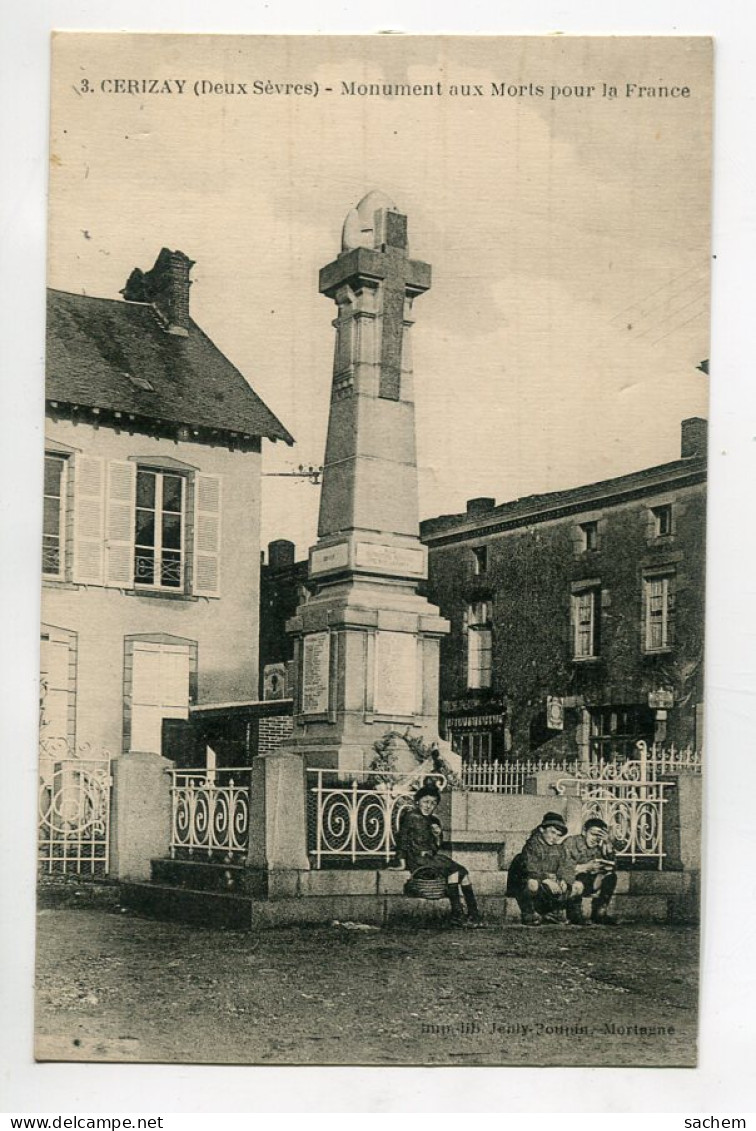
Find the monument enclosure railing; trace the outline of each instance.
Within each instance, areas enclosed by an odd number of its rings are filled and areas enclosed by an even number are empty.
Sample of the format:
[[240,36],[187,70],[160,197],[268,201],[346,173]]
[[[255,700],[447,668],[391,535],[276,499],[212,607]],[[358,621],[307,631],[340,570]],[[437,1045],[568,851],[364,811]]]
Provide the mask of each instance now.
[[249,840],[251,770],[248,766],[233,768],[167,771],[171,780],[171,823],[170,854],[173,859],[201,859],[231,863],[242,863],[246,858]]
[[[377,770],[368,770],[345,775],[334,770],[312,769],[308,771],[308,849],[314,867],[319,870],[326,861],[357,861],[370,859],[387,863],[394,857],[396,849],[396,834],[403,811],[413,805],[412,799],[418,784],[418,775]],[[433,777],[441,790],[447,784],[441,775],[425,775]]]
[[[667,792],[675,787],[675,782],[658,780],[657,761],[644,758],[613,763],[598,763],[583,767],[573,776],[560,779],[555,786],[558,795],[575,794],[581,799],[583,823],[591,818],[599,818],[605,822],[618,859],[630,864],[651,862],[662,870],[666,853],[664,849],[664,812],[668,801]],[[639,744],[641,754],[645,755],[645,745]]]

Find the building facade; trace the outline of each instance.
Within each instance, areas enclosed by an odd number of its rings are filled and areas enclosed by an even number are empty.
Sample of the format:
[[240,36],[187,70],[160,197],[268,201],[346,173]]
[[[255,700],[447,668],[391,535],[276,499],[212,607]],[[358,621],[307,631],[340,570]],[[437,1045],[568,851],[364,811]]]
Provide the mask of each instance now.
[[190,259],[164,248],[150,272],[133,271],[118,301],[53,291],[48,296],[45,477],[43,560],[41,738],[65,740],[71,750],[87,746],[96,752],[163,751],[164,730],[188,717],[190,706],[255,699],[258,683],[259,536],[261,440],[293,442],[287,431],[189,315]]
[[297,607],[306,601],[308,594],[308,561],[295,561],[295,544],[287,540],[279,539],[268,544],[267,561],[261,558],[260,599],[260,697],[266,700],[283,698],[290,694],[295,640],[286,631],[286,623],[295,615]]
[[602,482],[496,505],[492,498],[471,499],[464,514],[441,516],[422,523],[422,538],[429,552],[428,596],[451,622],[451,633],[441,646],[441,729],[464,757],[478,760],[546,756],[573,757],[584,761],[630,753],[639,739],[703,747],[704,562],[706,486],[706,422],[696,418],[682,422],[681,459]]

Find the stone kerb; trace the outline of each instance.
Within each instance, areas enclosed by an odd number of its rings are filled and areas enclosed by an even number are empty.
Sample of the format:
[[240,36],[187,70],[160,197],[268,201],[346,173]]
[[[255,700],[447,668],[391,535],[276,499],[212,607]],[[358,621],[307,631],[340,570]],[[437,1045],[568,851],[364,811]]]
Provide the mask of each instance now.
[[111,876],[122,881],[141,881],[150,879],[150,859],[168,856],[171,834],[171,779],[167,771],[173,768],[174,763],[155,753],[131,752],[119,757],[112,762],[113,777],[111,823]]

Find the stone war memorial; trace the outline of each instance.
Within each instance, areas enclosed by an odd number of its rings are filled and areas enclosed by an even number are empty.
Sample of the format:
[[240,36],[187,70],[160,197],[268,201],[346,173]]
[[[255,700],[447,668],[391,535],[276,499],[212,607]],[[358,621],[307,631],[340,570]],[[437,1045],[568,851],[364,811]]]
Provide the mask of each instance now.
[[427,578],[427,548],[420,542],[412,354],[411,341],[418,302],[431,286],[431,266],[410,253],[407,215],[383,192],[372,190],[346,214],[338,256],[320,270],[319,291],[336,305],[334,358],[317,542],[309,551],[307,596],[285,627],[294,641],[292,730],[290,736],[254,758],[247,778],[212,771],[179,774],[160,756],[128,754],[115,761],[113,860],[125,907],[196,923],[242,927],[351,920],[378,925],[404,920],[444,922],[449,913],[445,898],[408,894],[396,850],[398,825],[419,787],[432,782],[441,792],[440,816],[450,852],[474,877],[483,912],[490,922],[520,921],[516,903],[506,897],[508,867],[546,811],[577,833],[589,816],[607,820],[628,862],[643,867],[619,873],[616,900],[623,918],[664,922],[696,919],[698,905],[701,778],[690,774],[664,780],[648,770],[647,754],[620,771],[570,770],[546,762],[530,764],[518,789],[476,789],[462,775],[461,759],[439,735],[439,650],[450,624],[420,591]]

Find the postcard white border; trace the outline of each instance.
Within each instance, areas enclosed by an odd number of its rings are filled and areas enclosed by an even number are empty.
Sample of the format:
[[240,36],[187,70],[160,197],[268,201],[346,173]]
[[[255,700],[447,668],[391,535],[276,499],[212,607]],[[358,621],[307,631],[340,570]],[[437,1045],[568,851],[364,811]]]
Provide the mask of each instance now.
[[[28,0],[24,6],[3,5],[0,68],[3,128],[2,210],[3,238],[0,412],[4,549],[0,566],[0,590],[3,596],[2,701],[4,777],[13,771],[13,789],[2,790],[0,825],[4,918],[1,930],[3,1107],[15,1112],[410,1112],[588,1112],[736,1112],[756,1109],[752,1060],[756,1006],[754,877],[745,865],[756,858],[756,761],[753,726],[756,656],[756,524],[752,520],[756,464],[756,398],[753,279],[756,245],[753,64],[756,47],[756,18],[746,0],[635,1],[622,7],[592,0],[496,3],[486,0],[466,5],[385,0],[379,5],[240,0],[127,0],[96,4],[82,0]],[[270,33],[402,31],[420,33],[544,34],[713,34],[716,38],[714,244],[707,672],[707,746],[723,766],[708,773],[700,1063],[698,1070],[543,1069],[308,1069],[202,1068],[187,1066],[35,1065],[31,1059],[32,1027],[35,767],[24,760],[22,751],[34,748],[38,660],[34,646],[39,615],[38,579],[28,565],[37,559],[41,473],[42,366],[49,33],[53,29]]]

